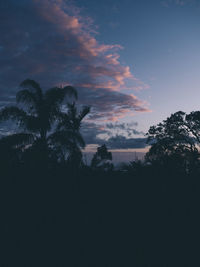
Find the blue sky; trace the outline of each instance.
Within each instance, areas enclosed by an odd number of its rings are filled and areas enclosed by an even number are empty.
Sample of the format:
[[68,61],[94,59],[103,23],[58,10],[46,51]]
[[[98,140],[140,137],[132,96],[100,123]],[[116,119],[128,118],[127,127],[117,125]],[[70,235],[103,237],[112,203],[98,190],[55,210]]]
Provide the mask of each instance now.
[[[126,63],[131,69],[135,76],[149,85],[149,88],[138,92],[133,92],[139,97],[149,102],[149,106],[153,113],[135,115],[134,117],[139,123],[142,129],[147,130],[149,126],[158,122],[164,119],[172,113],[181,110],[188,112],[199,109],[200,83],[200,55],[199,51],[200,43],[200,2],[196,1],[162,1],[158,0],[150,1],[146,0],[124,1],[109,0],[111,1],[85,1],[77,1],[84,9],[94,20],[98,27],[99,34],[96,39],[104,42],[121,44],[124,48],[120,53],[120,61]],[[126,120],[132,119],[128,116]]]
[[0,11],[0,32],[1,36],[0,45],[0,88],[1,92],[0,103],[1,108],[6,104],[12,104],[19,85],[25,78],[32,78],[39,82],[44,89],[56,85],[71,84],[77,88],[79,95],[79,105],[91,105],[92,112],[83,126],[83,133],[89,147],[106,142],[111,149],[145,149],[144,134],[150,126],[158,123],[174,112],[181,110],[188,112],[199,109],[200,88],[200,55],[199,51],[200,43],[200,2],[196,0],[102,0],[76,0],[72,1],[60,0],[9,0],[1,2]]

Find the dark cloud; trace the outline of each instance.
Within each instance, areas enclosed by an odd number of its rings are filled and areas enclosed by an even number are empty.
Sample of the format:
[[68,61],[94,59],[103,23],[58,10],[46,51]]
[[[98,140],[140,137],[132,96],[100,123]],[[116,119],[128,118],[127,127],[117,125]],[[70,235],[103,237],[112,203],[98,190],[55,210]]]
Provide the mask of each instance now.
[[129,149],[143,148],[147,147],[146,140],[146,138],[127,138],[123,136],[117,135],[119,136],[111,137],[111,138],[107,140],[106,145],[111,149]]
[[[143,133],[138,131],[132,127],[136,127],[138,125],[136,121],[131,123],[114,123],[116,124],[111,123],[103,125],[101,125],[93,123],[84,123],[82,127],[82,133],[86,142],[86,144],[96,144],[100,145],[105,144],[111,149],[124,149],[143,148],[147,147],[146,140]],[[116,134],[116,129],[118,130],[119,128],[121,134]],[[139,135],[142,137],[134,137],[137,136]]]
[[124,129],[122,130],[127,129],[127,127],[133,127],[131,126],[137,127],[138,125],[138,123],[136,122],[133,122],[129,123],[107,123],[106,126],[107,128],[112,129],[117,129],[115,128]]
[[140,100],[134,95],[123,94],[122,89],[126,88],[126,79],[132,84],[132,89],[146,88],[148,86],[136,79],[130,71],[129,66],[123,66],[119,61],[119,45],[112,45],[99,44],[96,39],[90,19],[82,17],[78,8],[63,0],[7,0],[1,1],[0,16],[0,32],[1,36],[0,43],[0,88],[1,92],[0,103],[0,107],[8,103],[16,92],[18,86],[24,79],[29,78],[34,79],[46,88],[53,86],[56,84],[73,84],[78,90],[80,103],[92,106],[91,119],[116,120],[121,117],[125,116],[128,112],[145,112],[149,111],[145,102]]
[[78,88],[78,91],[80,99],[80,103],[91,106],[92,107],[91,111],[92,111],[90,118],[92,120],[101,120],[105,121],[110,120],[115,121],[119,119],[121,117],[123,117],[128,113],[134,110],[136,112],[145,112],[147,111],[145,107],[143,106],[143,102],[136,98],[135,96],[131,95],[124,94],[120,92],[114,91],[109,90],[111,89],[105,89],[105,88],[89,90],[86,88]]
[[92,144],[100,144],[102,140],[98,140],[100,139],[97,137],[99,134],[107,134],[106,128],[105,130],[103,126],[94,123],[90,123],[84,122],[81,129],[82,134],[87,145]]

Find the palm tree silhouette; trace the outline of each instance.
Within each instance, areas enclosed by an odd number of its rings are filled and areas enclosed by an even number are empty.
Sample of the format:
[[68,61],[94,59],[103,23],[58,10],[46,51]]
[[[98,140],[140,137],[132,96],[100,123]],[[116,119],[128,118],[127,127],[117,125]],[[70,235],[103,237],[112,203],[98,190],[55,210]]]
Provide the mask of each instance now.
[[39,84],[33,80],[27,79],[21,83],[22,90],[19,91],[16,96],[17,103],[22,106],[12,106],[3,108],[0,112],[0,122],[7,120],[15,120],[19,128],[24,130],[21,132],[10,135],[3,138],[1,143],[5,144],[6,143],[11,147],[16,148],[20,147],[22,150],[28,147],[37,147],[44,152],[48,147],[48,143],[51,139],[52,131],[56,124],[64,115],[62,111],[62,104],[66,96],[73,97],[71,98],[77,99],[77,93],[75,89],[71,86],[66,86],[62,88],[56,87],[50,89],[43,93],[41,88]]
[[82,162],[82,154],[81,149],[85,147],[85,143],[83,138],[80,132],[81,127],[81,123],[84,118],[90,111],[90,107],[87,106],[83,107],[79,112],[75,104],[75,102],[71,103],[73,104],[67,104],[68,109],[68,113],[62,113],[59,119],[59,121],[57,125],[55,133],[52,134],[49,138],[51,143],[52,143],[57,146],[56,147],[61,159],[64,161],[67,153],[67,160],[70,164],[74,163],[77,166],[81,164]]

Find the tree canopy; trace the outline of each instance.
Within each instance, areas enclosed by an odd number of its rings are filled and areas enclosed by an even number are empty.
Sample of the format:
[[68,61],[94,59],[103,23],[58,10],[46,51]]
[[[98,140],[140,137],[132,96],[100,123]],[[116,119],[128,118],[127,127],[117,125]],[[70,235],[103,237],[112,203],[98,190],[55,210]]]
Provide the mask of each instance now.
[[[72,156],[74,149],[79,150],[79,157],[83,156],[79,148],[83,148],[85,145],[84,141],[80,133],[81,121],[90,111],[89,107],[85,107],[78,113],[75,105],[75,101],[77,98],[77,92],[75,88],[71,86],[59,87],[54,87],[45,91],[43,91],[38,83],[33,80],[27,79],[21,83],[21,89],[16,96],[17,105],[5,107],[0,110],[0,122],[7,120],[12,120],[17,123],[18,129],[16,133],[6,136],[1,139],[0,145],[3,149],[6,145],[6,149],[10,148],[10,150],[26,153],[26,155],[31,154],[31,158],[35,152],[36,158],[40,157],[44,162],[44,159],[52,157],[55,159],[60,160],[61,152],[68,152],[68,157]],[[72,100],[73,104],[69,104]],[[65,155],[63,157],[65,160]]]
[[181,164],[188,165],[194,164],[195,161],[199,158],[199,154],[198,149],[200,145],[200,112],[198,111],[191,112],[190,115],[180,111],[173,114],[165,120],[155,126],[151,126],[147,134],[147,143],[151,145],[150,149],[146,156],[146,160],[152,162],[156,161],[164,164],[169,161],[174,162],[180,162]]

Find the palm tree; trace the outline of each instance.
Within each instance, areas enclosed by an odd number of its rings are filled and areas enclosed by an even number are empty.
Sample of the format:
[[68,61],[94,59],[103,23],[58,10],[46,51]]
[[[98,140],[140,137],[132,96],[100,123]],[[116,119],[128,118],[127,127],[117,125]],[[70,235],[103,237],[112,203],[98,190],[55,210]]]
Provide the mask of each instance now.
[[71,104],[67,104],[68,109],[68,113],[62,113],[59,119],[59,121],[57,125],[55,133],[54,133],[50,136],[49,137],[50,143],[54,144],[54,149],[55,147],[58,153],[59,153],[60,159],[65,160],[67,154],[67,159],[68,163],[72,164],[72,163],[77,166],[81,164],[82,162],[82,154],[81,149],[85,147],[85,143],[83,138],[80,132],[81,127],[81,123],[84,118],[90,111],[90,107],[87,106],[83,107],[79,112],[74,102]]
[[23,150],[29,147],[33,148],[35,146],[39,146],[40,151],[44,151],[48,147],[48,143],[51,139],[50,136],[53,129],[55,125],[64,115],[62,111],[62,104],[66,96],[73,97],[71,98],[77,99],[77,93],[75,89],[71,86],[66,86],[62,88],[56,87],[50,89],[43,93],[41,88],[39,84],[33,80],[27,79],[21,83],[22,90],[17,93],[16,98],[18,106],[11,106],[3,108],[0,112],[0,122],[7,120],[14,120],[22,131],[18,133],[4,137],[1,143],[7,143],[8,146],[15,148],[19,147]]

